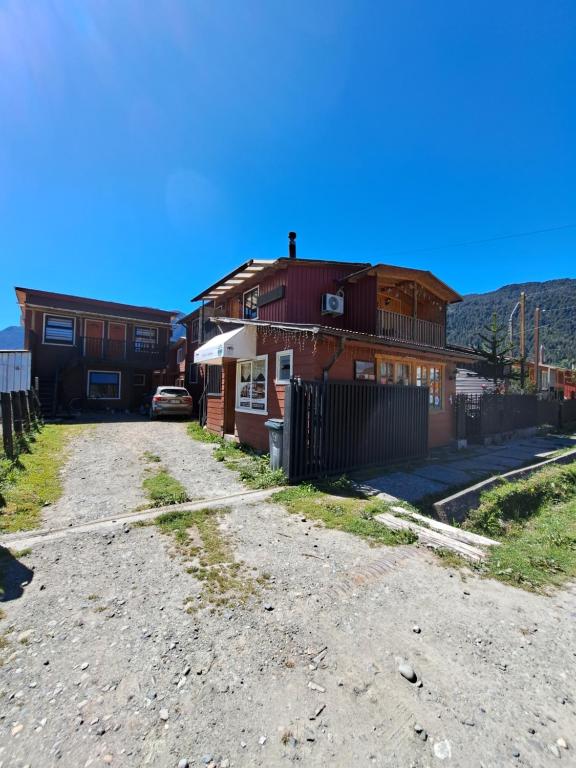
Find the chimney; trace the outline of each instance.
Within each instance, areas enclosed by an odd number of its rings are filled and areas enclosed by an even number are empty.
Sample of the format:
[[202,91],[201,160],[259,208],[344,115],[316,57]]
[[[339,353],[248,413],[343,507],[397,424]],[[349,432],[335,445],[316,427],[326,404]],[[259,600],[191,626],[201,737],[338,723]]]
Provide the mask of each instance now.
[[292,260],[296,258],[296,242],[295,244],[296,236],[296,232],[288,232],[289,242],[289,256]]

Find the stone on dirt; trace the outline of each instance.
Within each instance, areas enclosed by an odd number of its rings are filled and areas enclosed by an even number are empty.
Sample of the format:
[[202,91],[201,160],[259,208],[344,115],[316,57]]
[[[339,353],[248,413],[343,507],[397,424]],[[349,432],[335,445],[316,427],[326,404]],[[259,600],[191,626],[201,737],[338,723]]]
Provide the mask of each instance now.
[[401,675],[410,682],[414,684],[417,680],[417,676],[414,670],[410,665],[406,663],[399,664],[398,670]]
[[444,740],[434,744],[434,754],[438,759],[443,760],[451,757],[451,745],[448,740]]

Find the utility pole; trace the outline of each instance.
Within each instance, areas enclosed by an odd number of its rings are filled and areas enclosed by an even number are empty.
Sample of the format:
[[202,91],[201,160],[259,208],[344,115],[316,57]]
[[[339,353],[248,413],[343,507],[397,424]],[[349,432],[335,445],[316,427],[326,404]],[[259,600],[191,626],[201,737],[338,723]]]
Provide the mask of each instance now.
[[540,376],[539,372],[540,360],[540,346],[539,341],[540,319],[540,309],[538,306],[535,310],[534,323],[535,321],[534,332],[534,354],[535,376],[536,393],[540,392]]
[[523,392],[525,385],[525,369],[526,347],[526,336],[525,313],[526,294],[523,290],[520,295],[520,340],[519,344],[520,364],[520,377],[521,389]]

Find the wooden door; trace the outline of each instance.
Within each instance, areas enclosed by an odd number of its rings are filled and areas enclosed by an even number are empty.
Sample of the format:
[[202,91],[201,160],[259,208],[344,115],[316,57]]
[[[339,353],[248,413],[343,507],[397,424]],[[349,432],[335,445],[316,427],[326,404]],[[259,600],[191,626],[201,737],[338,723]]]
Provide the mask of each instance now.
[[110,322],[108,332],[108,348],[109,356],[113,359],[122,359],[125,357],[126,347],[126,324],[122,323]]
[[236,387],[236,363],[223,363],[224,383],[224,402],[223,425],[223,430],[225,434],[234,434],[235,430],[235,409]]
[[102,357],[103,349],[104,322],[100,320],[85,319],[84,342],[85,355],[93,357]]

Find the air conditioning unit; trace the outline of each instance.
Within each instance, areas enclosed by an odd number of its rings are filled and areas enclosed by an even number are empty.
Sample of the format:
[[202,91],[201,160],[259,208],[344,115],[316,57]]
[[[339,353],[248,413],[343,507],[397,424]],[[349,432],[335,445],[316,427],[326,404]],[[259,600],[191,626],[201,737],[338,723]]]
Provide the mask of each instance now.
[[344,297],[336,294],[324,294],[322,297],[322,314],[341,315],[344,313]]

